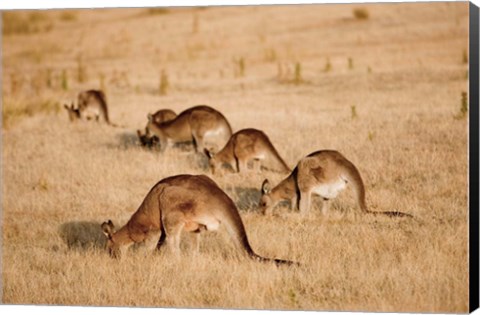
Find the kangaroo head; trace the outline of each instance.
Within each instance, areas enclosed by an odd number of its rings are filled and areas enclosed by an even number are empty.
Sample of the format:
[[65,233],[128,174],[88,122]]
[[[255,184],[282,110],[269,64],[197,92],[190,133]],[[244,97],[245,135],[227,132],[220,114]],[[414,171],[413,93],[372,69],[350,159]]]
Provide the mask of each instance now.
[[156,145],[159,141],[158,137],[154,136],[149,136],[148,129],[147,129],[145,134],[141,134],[143,133],[139,130],[137,130],[137,135],[139,139],[141,145],[150,148]]
[[270,210],[270,208],[274,206],[272,198],[270,194],[271,192],[270,184],[268,180],[269,179],[265,179],[262,184],[261,189],[261,196],[259,204],[260,209],[264,215],[265,214]]
[[67,104],[64,104],[64,107],[67,111],[69,118],[70,121],[73,122],[80,119],[81,118],[80,111],[78,108],[74,108],[74,105],[72,101],[72,103],[69,107]]
[[212,174],[215,174],[215,171],[218,166],[218,162],[216,156],[215,158],[215,154],[211,149],[209,150],[206,148],[204,148],[204,152],[207,157],[208,157],[209,163],[210,168],[212,172]]
[[101,224],[101,229],[102,227],[103,232],[107,238],[107,242],[106,246],[110,256],[113,258],[119,258],[120,256],[120,248],[118,244],[117,245],[114,239],[115,229],[113,222],[110,220],[107,221]]

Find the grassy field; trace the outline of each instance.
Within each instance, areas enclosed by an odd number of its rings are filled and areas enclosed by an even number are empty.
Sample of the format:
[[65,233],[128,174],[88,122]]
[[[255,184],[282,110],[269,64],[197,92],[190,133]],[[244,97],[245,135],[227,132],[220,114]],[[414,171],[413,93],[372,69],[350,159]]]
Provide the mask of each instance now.
[[[286,6],[52,11],[4,13],[2,109],[3,240],[2,257],[3,303],[277,309],[380,311],[389,312],[464,312],[468,311],[467,146],[467,121],[461,93],[468,90],[468,3]],[[165,254],[146,255],[139,247],[121,261],[111,260],[104,248],[104,239],[99,224],[108,218],[118,225],[125,224],[152,186],[162,178],[181,173],[209,173],[203,158],[187,150],[173,149],[164,153],[139,147],[135,131],[145,126],[147,113],[166,107],[178,112],[198,104],[208,104],[223,112],[235,130],[252,127],[264,130],[290,166],[309,153],[321,149],[338,149],[359,168],[365,182],[369,207],[375,211],[400,210],[414,215],[415,219],[360,217],[350,189],[334,201],[330,217],[321,216],[319,199],[306,218],[282,205],[270,216],[262,216],[256,209],[264,177],[276,185],[283,176],[270,172],[212,177],[238,205],[254,250],[263,256],[297,260],[301,267],[284,268],[252,262],[240,255],[225,230],[204,236],[198,256],[192,253],[189,234],[184,236],[182,256],[178,259]],[[116,128],[89,122],[69,123],[63,104],[74,99],[80,90],[99,87],[106,91],[112,121],[124,127]]]

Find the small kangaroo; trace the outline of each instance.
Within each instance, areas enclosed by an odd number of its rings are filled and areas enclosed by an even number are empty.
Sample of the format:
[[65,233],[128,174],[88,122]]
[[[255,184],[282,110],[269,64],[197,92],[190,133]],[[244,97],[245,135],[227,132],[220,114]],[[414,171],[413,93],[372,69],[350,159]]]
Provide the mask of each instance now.
[[205,149],[205,153],[209,159],[209,164],[214,175],[216,170],[225,165],[235,169],[238,172],[247,170],[247,166],[250,161],[257,161],[258,172],[262,166],[268,166],[274,170],[286,173],[292,172],[278,153],[266,134],[262,131],[252,128],[247,129],[243,129],[233,134],[223,149],[216,154]]
[[148,242],[152,250],[158,239],[157,249],[161,248],[166,241],[170,250],[178,256],[181,233],[185,231],[197,233],[204,231],[216,231],[223,224],[228,232],[244,252],[252,259],[263,262],[272,262],[278,265],[284,264],[288,265],[295,264],[287,260],[265,258],[255,253],[249,243],[243,222],[234,203],[230,197],[219,188],[215,182],[205,175],[178,175],[163,179],[153,186],[138,209],[123,227],[116,231],[111,220],[104,222],[101,226],[103,231],[107,238],[107,248],[111,256],[119,259],[132,244],[142,242]]
[[81,116],[86,118],[88,120],[95,119],[93,120],[99,121],[100,115],[107,124],[111,124],[109,118],[107,104],[105,95],[103,91],[99,90],[86,90],[88,91],[83,91],[78,94],[78,108]]
[[187,142],[193,142],[196,152],[204,153],[205,144],[211,144],[216,147],[221,148],[226,144],[232,133],[232,130],[228,121],[220,112],[206,105],[200,105],[188,109],[182,112],[172,120],[157,124],[154,120],[153,115],[149,114],[148,119],[147,130],[151,133],[159,138],[161,149],[165,150],[167,146],[170,146],[176,143]]
[[355,193],[358,204],[363,213],[377,215],[384,215],[392,217],[414,217],[406,213],[394,211],[380,212],[370,211],[366,205],[364,184],[359,172],[353,163],[346,159],[341,153],[331,150],[320,150],[312,153],[300,160],[291,174],[272,189],[271,188],[267,178],[262,184],[261,193],[262,194],[259,205],[263,214],[269,214],[278,203],[283,200],[290,200],[292,207],[298,207],[301,214],[305,214],[310,208],[312,194],[320,195],[323,199],[322,212],[325,216],[328,212],[330,200],[334,199],[342,190],[346,188],[347,184],[351,184]]
[[67,111],[69,119],[72,122],[74,122],[81,119],[80,112],[78,108],[74,108],[74,105],[72,101],[72,103],[69,107],[67,104],[64,104],[64,107]]

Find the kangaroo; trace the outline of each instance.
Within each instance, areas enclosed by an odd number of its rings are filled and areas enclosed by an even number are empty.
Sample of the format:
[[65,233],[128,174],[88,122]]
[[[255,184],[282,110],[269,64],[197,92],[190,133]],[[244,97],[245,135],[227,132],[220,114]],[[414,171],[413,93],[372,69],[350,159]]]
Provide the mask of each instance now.
[[[205,153],[209,159],[209,164],[214,175],[217,169],[225,165],[235,169],[238,172],[247,170],[247,166],[250,161],[257,161],[258,170],[260,170],[261,166],[270,166],[274,170],[286,173],[289,173],[291,170],[281,157],[265,133],[256,129],[251,128],[247,129],[243,129],[233,134],[223,149],[216,154],[205,149]],[[265,165],[261,162],[269,162]]]
[[83,91],[78,94],[78,108],[82,117],[84,117],[88,120],[95,119],[93,120],[99,121],[100,115],[107,124],[111,124],[109,118],[107,104],[105,95],[103,91],[99,90],[86,90],[88,91]]
[[232,133],[232,130],[228,121],[220,112],[208,106],[203,105],[199,105],[186,110],[182,112],[174,119],[158,124],[154,123],[153,115],[149,114],[148,119],[147,130],[159,138],[161,149],[165,150],[167,146],[177,143],[184,142],[193,142],[196,152],[204,153],[205,144],[210,144],[217,148],[221,148],[226,144]]
[[72,101],[72,103],[69,107],[67,104],[64,104],[64,107],[67,111],[69,119],[72,122],[79,120],[80,120],[81,116],[80,117],[80,112],[78,108],[74,108],[74,105]]
[[107,238],[107,248],[111,256],[119,259],[132,244],[147,241],[152,245],[152,240],[158,240],[159,233],[161,235],[157,246],[159,250],[166,241],[170,250],[178,256],[181,235],[182,231],[198,233],[205,231],[217,231],[222,223],[231,236],[249,257],[255,260],[265,262],[273,262],[278,265],[284,264],[290,265],[295,263],[285,260],[267,258],[260,256],[254,252],[248,240],[244,225],[236,207],[231,198],[219,188],[215,182],[205,175],[177,175],[160,180],[149,192],[138,209],[123,227],[116,231],[111,220],[104,222],[101,226],[103,231]]
[[355,193],[358,204],[363,213],[377,215],[386,215],[392,217],[414,217],[406,213],[394,211],[380,212],[370,211],[366,205],[364,184],[359,172],[353,163],[346,159],[341,153],[331,150],[320,150],[312,153],[300,160],[291,174],[272,189],[271,188],[267,178],[262,184],[261,191],[262,194],[259,205],[263,214],[271,213],[272,209],[282,200],[290,200],[292,207],[298,207],[301,214],[305,214],[309,210],[311,202],[311,195],[315,194],[323,197],[322,214],[327,215],[329,207],[329,202],[337,196],[350,182]]

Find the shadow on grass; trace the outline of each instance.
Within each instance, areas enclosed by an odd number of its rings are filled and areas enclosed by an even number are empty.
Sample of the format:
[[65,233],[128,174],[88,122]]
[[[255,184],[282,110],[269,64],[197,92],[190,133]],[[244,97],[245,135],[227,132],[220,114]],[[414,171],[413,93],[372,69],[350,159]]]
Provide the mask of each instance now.
[[259,211],[258,206],[261,195],[260,190],[255,188],[247,187],[234,187],[233,189],[231,188],[226,189],[227,194],[231,195],[236,196],[235,201],[235,205],[236,203],[238,209],[244,211]]
[[[116,143],[109,143],[108,146],[114,148],[120,148],[124,149],[135,148],[141,148],[146,150],[155,151],[160,151],[160,144],[156,144],[151,146],[142,146],[139,138],[136,132],[123,132],[116,135],[117,140]],[[194,147],[192,142],[181,142],[173,145],[173,147],[168,150],[174,149],[183,152],[194,152]]]
[[88,221],[72,221],[60,225],[59,230],[59,234],[63,241],[65,242],[69,249],[76,250],[85,250],[94,248],[97,249],[101,249],[105,248],[106,238],[102,231],[100,223],[96,222]]

